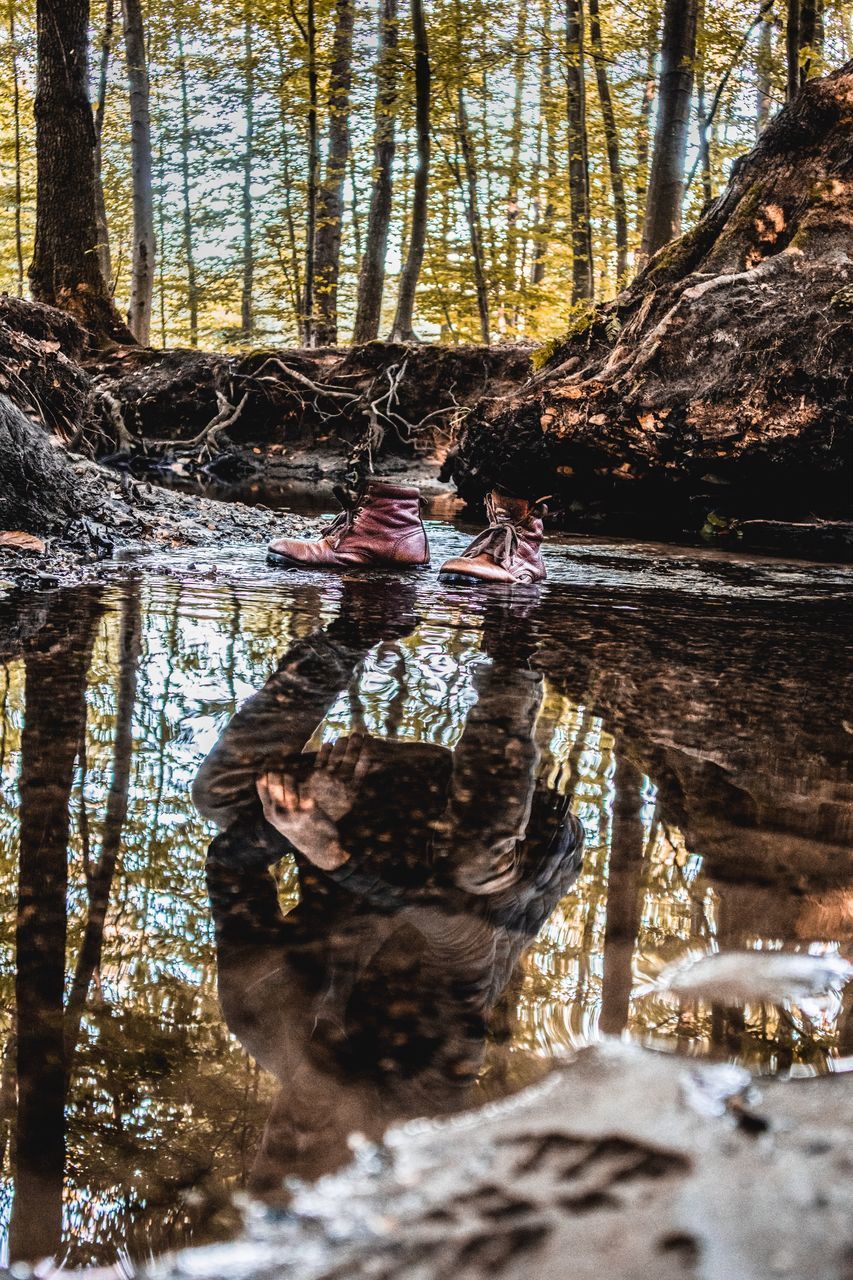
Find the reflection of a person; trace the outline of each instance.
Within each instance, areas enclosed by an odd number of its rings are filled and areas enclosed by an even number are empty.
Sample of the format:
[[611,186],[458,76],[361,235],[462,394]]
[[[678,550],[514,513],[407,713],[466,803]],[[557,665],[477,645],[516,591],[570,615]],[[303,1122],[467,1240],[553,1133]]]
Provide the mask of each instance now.
[[[538,751],[532,734],[542,698],[542,679],[529,666],[523,623],[506,607],[486,623],[483,647],[491,662],[478,664],[474,678],[477,696],[456,749],[351,734],[314,751],[304,749],[334,700],[374,643],[404,636],[415,625],[407,583],[346,583],[340,616],[327,628],[292,644],[266,686],[237,713],[201,769],[193,792],[199,809],[220,826],[207,865],[217,934],[220,998],[229,1027],[258,1062],[281,1081],[251,1178],[256,1191],[274,1190],[288,1174],[314,1178],[346,1161],[348,1135],[357,1131],[377,1140],[392,1120],[451,1112],[470,1104],[472,1088],[482,1065],[489,1014],[508,983],[519,957],[578,873],[583,835],[565,797],[537,782]],[[300,904],[283,917],[269,866],[287,852],[296,857]]]

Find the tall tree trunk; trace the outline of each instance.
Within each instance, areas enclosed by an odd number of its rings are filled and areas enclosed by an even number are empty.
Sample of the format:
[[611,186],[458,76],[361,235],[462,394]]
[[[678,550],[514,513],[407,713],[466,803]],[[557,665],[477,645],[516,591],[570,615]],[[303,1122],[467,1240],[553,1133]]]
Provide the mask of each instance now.
[[696,59],[697,115],[699,158],[704,204],[709,203],[712,198],[710,119],[706,100],[705,53],[706,42],[704,32],[705,8],[705,0],[697,0],[697,55]]
[[22,297],[24,289],[23,244],[22,237],[22,157],[20,115],[20,88],[19,84],[17,38],[15,23],[15,0],[9,0],[9,8],[8,19],[13,89],[13,136],[14,158],[14,217],[17,296]]
[[413,324],[415,295],[425,253],[430,160],[431,76],[429,45],[422,0],[411,0],[411,10],[415,60],[415,74],[417,157],[412,204],[411,229],[407,254],[400,281],[397,304],[392,336],[395,341],[409,342],[415,339]]
[[241,341],[251,344],[254,336],[253,282],[254,273],[253,234],[252,178],[254,153],[254,110],[255,76],[252,23],[253,19],[252,0],[244,0],[243,11],[244,97],[245,128],[242,167],[242,276],[241,299]]
[[757,82],[755,108],[755,131],[756,137],[760,136],[769,121],[772,105],[773,37],[773,17],[771,13],[765,13],[762,19],[759,34],[756,61]]
[[644,223],[648,191],[650,139],[650,125],[655,102],[657,85],[655,73],[655,63],[660,21],[660,14],[655,6],[650,6],[646,44],[646,70],[643,97],[640,114],[640,122],[637,135],[637,165],[635,190],[636,206],[636,216],[635,231],[641,237]]
[[617,257],[617,279],[620,285],[625,281],[628,270],[628,222],[624,180],[621,163],[619,138],[602,39],[599,5],[599,0],[589,0],[590,41],[604,126],[614,208],[614,222]]
[[521,151],[523,132],[524,87],[526,63],[526,26],[527,12],[526,5],[522,4],[518,9],[514,54],[514,97],[510,136],[510,146],[506,211],[507,215],[504,296],[508,294],[513,297],[513,322],[517,325],[519,316],[517,290],[518,227],[520,210],[519,193],[521,170]]
[[[543,11],[543,26],[544,30],[539,99],[540,128],[545,131],[545,158],[546,170],[543,183],[544,191],[540,190],[536,202],[536,225],[530,275],[531,283],[535,285],[541,284],[544,278],[547,249],[553,227],[557,173],[557,154],[553,115],[553,102],[551,9],[550,0],[545,0]],[[541,160],[537,165],[537,170],[541,170]]]
[[9,1250],[12,1261],[56,1257],[60,1250],[65,1149],[64,1113],[68,1076],[63,1030],[63,1003],[67,917],[67,852],[69,836],[69,806],[77,749],[86,728],[85,690],[97,616],[91,596],[83,595],[72,618],[63,618],[55,629],[49,621],[26,656],[26,718],[21,743],[20,807],[20,852],[16,941],[16,1070],[18,1085],[16,1124],[15,1191],[10,1226]]
[[696,46],[697,0],[665,0],[658,115],[641,254],[646,259],[680,232],[685,165],[690,120]]
[[344,188],[350,145],[348,117],[351,82],[354,15],[354,0],[337,0],[336,21],[328,94],[329,132],[325,176],[319,192],[314,260],[315,282],[315,302],[313,323],[309,337],[311,345],[334,345],[337,341],[337,302],[344,203]]
[[799,84],[803,84],[811,77],[818,74],[823,44],[823,0],[801,0],[799,35]]
[[94,114],[95,130],[96,210],[98,233],[98,258],[103,277],[108,287],[112,289],[112,268],[102,171],[102,141],[106,104],[109,65],[112,51],[112,42],[114,27],[114,0],[105,0],[103,30],[101,39],[97,95]]
[[165,350],[167,343],[166,300],[164,261],[166,239],[166,227],[164,203],[166,184],[165,175],[166,171],[162,119],[159,115],[157,126],[158,137],[157,154],[156,193],[157,234],[160,251],[157,256],[157,263],[159,314],[159,328],[160,348]]
[[306,242],[306,257],[302,325],[302,337],[305,344],[310,344],[313,325],[315,270],[314,259],[320,162],[318,124],[318,74],[317,69],[315,0],[307,0],[307,26],[299,25],[306,46],[309,93],[308,126],[308,176]]
[[387,246],[392,200],[392,174],[395,145],[395,123],[397,99],[397,53],[398,31],[397,0],[380,0],[380,16],[374,160],[374,175],[364,256],[360,275],[353,341],[357,343],[372,341],[378,336],[385,275]]
[[787,89],[786,98],[790,103],[797,94],[800,86],[800,67],[799,58],[800,52],[801,0],[787,0],[786,15],[786,45]]
[[472,257],[472,263],[480,324],[481,341],[487,346],[490,342],[490,323],[488,291],[484,259],[482,233],[478,205],[476,164],[471,145],[470,128],[461,80],[457,88],[457,126],[465,173],[465,204]]
[[36,225],[34,255],[28,274],[34,299],[62,308],[76,317],[99,340],[134,341],[133,335],[119,317],[101,271],[96,250],[98,244],[94,122],[88,95],[88,0],[37,0],[37,40],[38,72],[35,104],[37,175]]
[[282,181],[290,263],[289,268],[283,263],[285,278],[290,291],[292,309],[298,332],[302,338],[303,314],[303,297],[300,258],[297,242],[292,196],[293,184],[291,175],[289,122],[288,118],[287,69],[281,25],[277,21],[275,27],[278,76],[279,126],[282,154]]
[[66,1060],[70,1064],[77,1046],[91,980],[100,967],[106,918],[117,860],[127,815],[133,756],[133,719],[136,701],[138,668],[141,645],[141,613],[138,587],[129,588],[123,604],[119,645],[118,686],[116,704],[116,722],[110,790],[107,797],[100,856],[97,865],[88,879],[88,916],[65,1011],[64,1030]]
[[133,202],[133,243],[128,324],[138,342],[146,346],[149,341],[155,269],[155,248],[149,82],[143,20],[140,0],[122,0],[130,105]]
[[181,101],[181,125],[180,144],[183,244],[187,278],[187,305],[189,316],[189,345],[194,348],[198,346],[198,316],[199,302],[193,231],[191,197],[190,149],[192,142],[192,136],[187,69],[182,30],[179,25],[176,30]]
[[592,298],[594,293],[594,277],[592,247],[584,63],[584,26],[582,0],[566,0],[565,19],[566,63],[566,93],[572,257],[572,304]]

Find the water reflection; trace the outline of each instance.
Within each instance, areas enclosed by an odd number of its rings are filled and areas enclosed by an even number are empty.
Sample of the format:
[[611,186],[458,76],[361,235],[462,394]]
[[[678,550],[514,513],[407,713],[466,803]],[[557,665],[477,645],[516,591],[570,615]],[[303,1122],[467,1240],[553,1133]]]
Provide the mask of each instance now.
[[[659,991],[655,975],[688,947],[850,951],[853,932],[849,678],[852,639],[848,601],[797,581],[791,599],[750,594],[749,574],[739,570],[738,598],[660,591],[666,568],[654,559],[655,589],[560,584],[524,601],[375,580],[192,585],[145,575],[120,590],[43,596],[0,607],[0,1228],[15,1256],[53,1253],[74,1266],[225,1235],[234,1229],[233,1190],[334,1164],[350,1125],[375,1135],[390,1117],[443,1112],[513,1090],[604,1029],[662,1048],[731,1058],[763,1071],[827,1072],[853,1051],[851,998],[724,1007]],[[308,795],[329,821],[294,825],[293,804],[265,824],[256,780],[285,775],[288,791]],[[213,827],[190,804],[189,787],[207,757],[198,798],[220,827],[209,866],[216,932],[204,880]],[[333,744],[349,741],[351,778],[335,778]],[[583,861],[578,865],[572,814],[585,829]]]
[[[398,687],[385,704],[386,739],[355,730],[331,740],[325,717],[372,647],[404,638],[414,626],[412,589],[394,582],[345,584],[340,615],[330,626],[290,645],[271,680],[235,716],[203,767],[195,787],[196,804],[223,829],[210,848],[208,877],[217,932],[220,996],[228,1025],[254,1058],[280,1081],[250,1180],[254,1190],[275,1190],[288,1175],[315,1178],[344,1162],[353,1131],[378,1139],[391,1121],[455,1111],[474,1102],[491,1017],[515,970],[519,957],[578,874],[584,835],[564,792],[540,780],[535,727],[543,702],[543,678],[529,663],[533,646],[525,608],[492,606],[484,619],[480,658],[470,671],[476,700],[468,700],[454,749],[398,735],[404,722],[406,657],[398,650]],[[267,865],[290,853],[297,864],[299,904],[284,916]]]

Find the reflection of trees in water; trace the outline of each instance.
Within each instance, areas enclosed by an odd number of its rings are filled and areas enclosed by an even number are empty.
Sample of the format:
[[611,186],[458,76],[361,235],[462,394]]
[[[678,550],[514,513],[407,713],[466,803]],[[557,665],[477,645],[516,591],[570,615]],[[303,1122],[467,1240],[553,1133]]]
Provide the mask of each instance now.
[[[322,625],[334,611],[306,592],[301,612],[270,610],[267,596],[164,584],[141,586],[137,602],[110,592],[96,624],[88,681],[85,740],[71,784],[65,992],[74,1021],[72,974],[91,977],[78,1035],[62,1032],[77,1043],[68,1087],[64,1234],[76,1238],[69,1261],[110,1260],[126,1244],[139,1251],[193,1232],[214,1237],[229,1227],[225,1190],[244,1179],[269,1102],[270,1085],[229,1038],[219,1014],[203,870],[208,834],[189,802],[188,787],[200,762],[237,706],[271,670],[290,639]],[[626,1008],[631,1034],[645,1041],[718,1049],[753,1064],[810,1062],[820,1069],[835,1046],[836,1007],[821,1015],[759,1007],[734,1013],[699,1004],[680,1006],[642,988],[661,961],[678,955],[687,942],[709,944],[718,934],[719,900],[696,857],[656,810],[654,786],[614,755],[614,741],[598,718],[548,687],[536,729],[546,784],[571,793],[588,835],[582,874],[527,953],[494,1021],[483,1085],[523,1076],[521,1047],[550,1054],[591,1039],[600,1021],[615,1030]],[[471,664],[479,660],[476,631],[423,625],[414,637],[375,649],[351,688],[339,697],[318,732],[331,737],[360,722],[371,733],[454,744],[472,696]],[[13,961],[19,850],[13,836],[25,706],[25,665],[21,659],[0,667],[0,1028],[4,1053],[0,1095],[0,1220],[8,1224],[15,969]],[[284,904],[296,902],[294,867],[285,861],[275,870]],[[123,815],[121,765],[128,759],[129,736],[134,746],[127,784],[127,812]],[[206,1196],[186,1199],[183,1188],[203,1183]]]

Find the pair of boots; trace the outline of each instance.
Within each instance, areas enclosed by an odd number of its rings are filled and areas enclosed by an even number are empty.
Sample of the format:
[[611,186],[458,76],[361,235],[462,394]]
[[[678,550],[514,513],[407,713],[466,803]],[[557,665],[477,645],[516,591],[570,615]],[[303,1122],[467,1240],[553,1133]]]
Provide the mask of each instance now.
[[[355,567],[413,567],[430,565],[428,538],[420,515],[420,496],[417,488],[371,481],[354,501],[341,490],[335,490],[344,510],[314,541],[283,538],[269,544],[269,557],[274,563],[293,568],[344,569]],[[492,491],[486,502],[489,524],[459,557],[446,561],[439,572],[444,582],[477,580],[495,583],[536,583],[547,575],[540,550],[543,535],[542,506]]]

